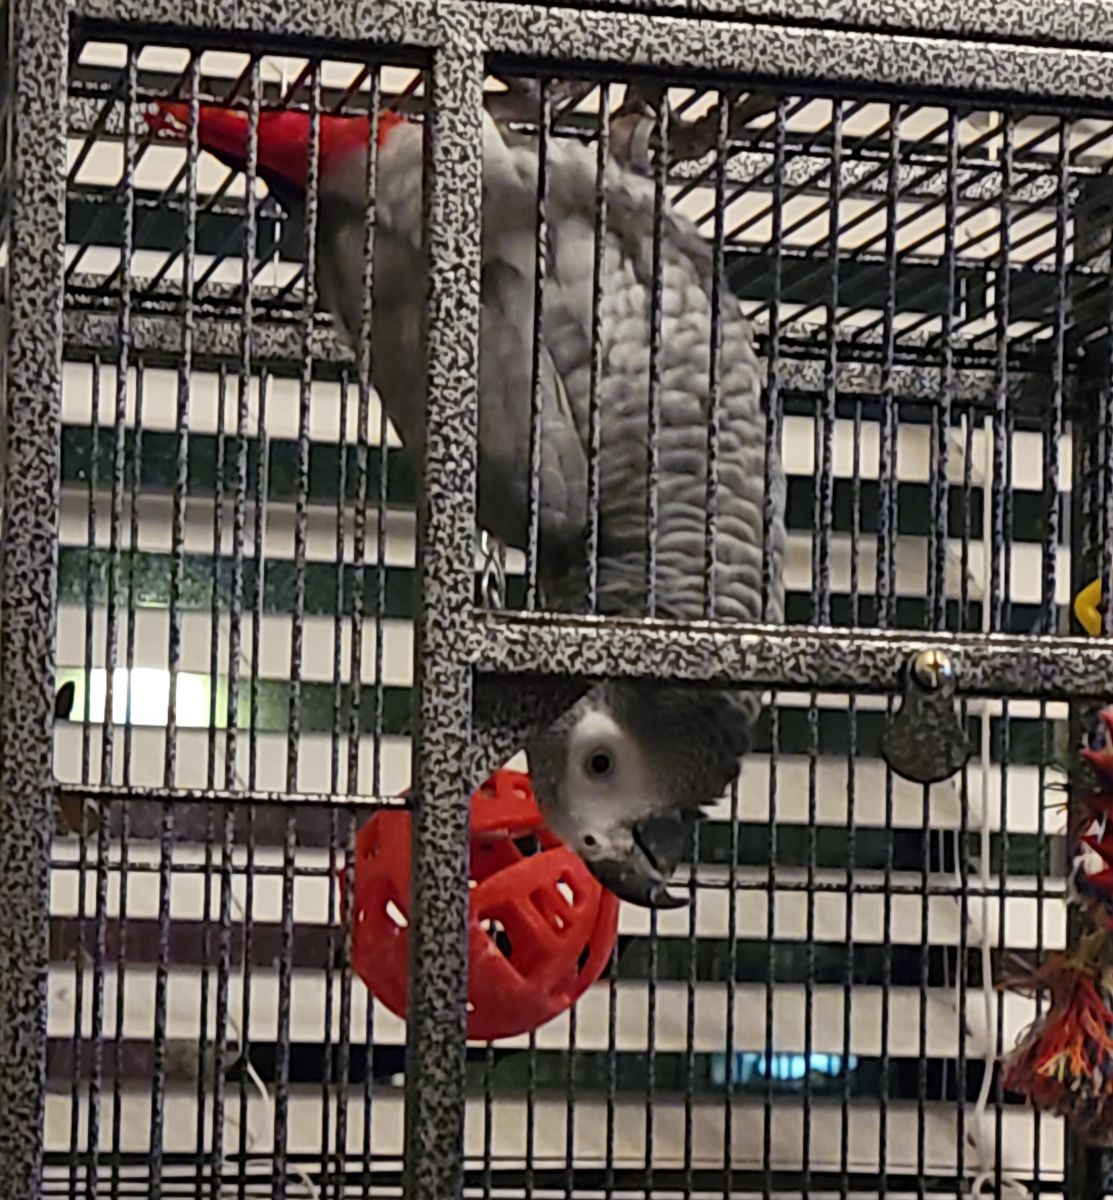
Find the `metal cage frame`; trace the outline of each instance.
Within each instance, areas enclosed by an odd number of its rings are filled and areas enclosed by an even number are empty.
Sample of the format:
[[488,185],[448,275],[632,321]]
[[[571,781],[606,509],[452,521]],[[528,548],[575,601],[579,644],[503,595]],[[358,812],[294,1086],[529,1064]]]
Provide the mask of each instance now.
[[0,1198],[20,1200],[40,1194],[45,1081],[48,843],[53,786],[51,767],[62,360],[67,337],[62,301],[67,51],[71,23],[84,29],[160,28],[185,37],[219,33],[253,42],[303,42],[402,47],[429,65],[432,93],[425,192],[430,239],[429,431],[419,523],[419,631],[413,951],[407,1082],[407,1195],[413,1200],[443,1200],[463,1194],[466,801],[472,784],[514,742],[515,730],[489,682],[513,675],[526,696],[514,711],[549,712],[588,680],[621,675],[669,680],[867,691],[889,688],[910,654],[934,645],[952,654],[959,693],[1082,700],[1104,693],[1113,674],[1113,642],[1104,639],[754,627],[554,617],[475,610],[470,560],[475,521],[481,112],[483,75],[489,56],[514,63],[574,62],[581,69],[663,70],[683,76],[743,76],[795,83],[814,80],[847,92],[857,84],[1113,109],[1113,8],[1084,0],[1033,0],[987,5],[973,12],[960,3],[787,0],[708,0],[554,5],[466,0],[386,0],[342,5],[315,0],[9,0],[6,25],[9,272],[0,680]]

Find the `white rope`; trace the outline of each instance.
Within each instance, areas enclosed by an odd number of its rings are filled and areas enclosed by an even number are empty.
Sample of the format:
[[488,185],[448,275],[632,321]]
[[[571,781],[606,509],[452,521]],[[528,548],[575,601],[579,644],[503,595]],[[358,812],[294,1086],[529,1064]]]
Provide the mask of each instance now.
[[[998,1057],[995,1034],[997,998],[993,984],[991,945],[988,924],[989,893],[991,888],[991,718],[988,699],[979,705],[980,747],[980,782],[978,806],[975,812],[975,789],[967,788],[970,825],[976,826],[979,836],[977,875],[982,897],[979,922],[973,921],[967,903],[966,922],[970,944],[979,951],[981,963],[984,1035],[978,1039],[968,1025],[961,1032],[985,1066],[981,1085],[967,1128],[967,1140],[976,1157],[977,1170],[971,1174],[969,1196],[978,1197],[988,1190],[995,1195],[1009,1193],[1021,1200],[1030,1196],[1020,1177],[1002,1167],[998,1179],[991,1115],[988,1110],[994,1064]],[[983,526],[983,579],[969,578],[969,583],[981,590],[983,633],[990,631],[993,548]],[[983,514],[992,512],[993,466],[993,432],[991,418],[984,421],[984,454],[982,476]],[[955,834],[955,882],[961,884],[959,869],[961,832]],[[966,445],[967,416],[960,425],[963,453]],[[1004,784],[1005,764],[996,767],[1002,777],[1002,796],[1006,795]],[[960,983],[956,977],[956,994]]]
[[[241,1058],[243,1068],[262,1101],[266,1125],[274,1132],[274,1108],[273,1099],[268,1088],[247,1056]],[[298,1182],[303,1193],[310,1200],[320,1200],[320,1193],[315,1183],[299,1165],[291,1164],[287,1172]],[[242,1119],[247,1122],[246,1131],[246,1141],[249,1150],[255,1150],[260,1140],[252,1128],[246,1104],[242,1113]],[[226,1021],[242,1054],[244,1044],[241,1027],[229,1011]],[[241,921],[246,925],[248,917],[234,890],[231,890],[230,900]],[[243,1164],[244,1170],[254,1163],[265,1163],[272,1160],[260,1157],[247,1158]],[[247,988],[246,967],[246,961],[241,965],[243,988]]]

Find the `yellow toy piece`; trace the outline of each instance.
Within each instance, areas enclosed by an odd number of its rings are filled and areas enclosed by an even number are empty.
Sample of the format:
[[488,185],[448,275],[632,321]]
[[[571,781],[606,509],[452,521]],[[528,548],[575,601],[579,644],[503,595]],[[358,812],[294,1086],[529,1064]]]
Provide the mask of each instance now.
[[1090,636],[1100,636],[1102,631],[1102,618],[1100,607],[1102,600],[1102,582],[1100,577],[1093,581],[1077,594],[1074,601],[1074,612],[1077,619]]

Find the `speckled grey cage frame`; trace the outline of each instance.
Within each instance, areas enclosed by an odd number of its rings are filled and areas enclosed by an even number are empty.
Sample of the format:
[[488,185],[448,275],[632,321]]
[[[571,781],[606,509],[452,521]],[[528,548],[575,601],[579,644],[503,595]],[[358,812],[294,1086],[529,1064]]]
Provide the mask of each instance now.
[[407,1121],[408,1195],[415,1200],[441,1200],[462,1194],[465,834],[468,786],[516,740],[483,682],[496,676],[533,676],[531,703],[543,712],[568,699],[567,677],[660,676],[665,662],[671,679],[770,684],[825,689],[888,690],[907,655],[926,645],[944,646],[954,657],[959,692],[1080,699],[1104,693],[1113,677],[1113,644],[1079,639],[852,633],[635,624],[473,611],[470,560],[473,534],[476,391],[479,115],[485,55],[749,76],[965,92],[1102,107],[1113,104],[1113,9],[1083,0],[1031,0],[980,6],[905,0],[817,4],[810,0],[753,0],[744,7],[729,0],[656,0],[651,16],[640,3],[553,7],[444,0],[392,0],[338,5],[329,0],[9,0],[7,16],[8,335],[0,720],[0,1198],[20,1200],[39,1193],[42,1151],[47,905],[61,382],[67,23],[138,24],[200,34],[249,35],[415,47],[430,54],[432,90],[430,216],[433,326],[426,494],[420,517],[419,709],[414,780],[424,800],[418,817]]

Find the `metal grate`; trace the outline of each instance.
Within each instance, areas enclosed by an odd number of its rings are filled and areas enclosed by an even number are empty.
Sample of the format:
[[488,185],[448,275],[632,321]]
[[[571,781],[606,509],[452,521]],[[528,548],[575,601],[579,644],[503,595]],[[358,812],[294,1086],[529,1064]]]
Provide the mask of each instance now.
[[[10,2],[15,98],[8,101],[7,287],[11,318],[3,644],[4,819],[26,798],[44,824],[48,659],[73,699],[53,729],[53,761],[65,819],[50,847],[46,1023],[11,1028],[46,1051],[44,1106],[0,1132],[0,1196],[26,1195],[42,1131],[44,1196],[381,1196],[586,1197],[1099,1193],[1102,1163],[1082,1163],[1059,1120],[1037,1116],[1002,1089],[995,1065],[1039,1006],[992,985],[1068,941],[1065,814],[1048,803],[1073,747],[1067,725],[1110,676],[1107,643],[1072,641],[1071,598],[1096,575],[1110,588],[1109,333],[1113,123],[1104,35],[1087,51],[1065,14],[1040,53],[1028,46],[859,33],[860,15],[751,10],[752,23],[594,10],[400,2],[366,18],[275,4],[208,12],[81,0],[67,36]],[[468,389],[474,378],[477,148],[480,87],[489,110],[541,145],[540,247],[560,218],[561,148],[580,147],[593,165],[626,154],[644,171],[658,266],[665,197],[706,240],[717,308],[731,292],[754,327],[768,428],[763,599],[744,616],[780,625],[771,497],[784,493],[784,624],[742,642],[708,583],[689,607],[671,605],[651,548],[627,616],[657,615],[665,626],[582,620],[546,583],[537,521],[506,555],[505,598],[484,572],[489,547],[453,556],[471,530]],[[658,914],[624,904],[614,962],[574,1010],[526,1037],[462,1048],[463,802],[474,779],[518,748],[531,711],[549,720],[576,696],[512,678],[658,674],[767,688],[739,784],[716,802],[676,880],[690,905]],[[431,367],[427,492],[373,388],[369,355],[354,355],[325,310],[315,272],[323,207],[311,184],[302,221],[283,209],[256,154],[236,173],[201,149],[191,122],[179,142],[153,137],[143,113],[163,99],[240,106],[252,128],[279,105],[310,114],[312,163],[323,116],[399,110],[430,125]],[[352,877],[355,830],[413,784],[427,799],[416,811],[420,966],[410,1032],[355,979],[342,882]],[[964,773],[927,789],[896,777],[880,756],[904,660],[924,644],[951,651],[972,758]],[[0,832],[0,897],[26,893],[0,945],[0,1016],[37,995],[33,823],[26,810]],[[672,377],[662,291],[650,289],[647,422],[658,427]],[[643,513],[669,469],[652,446],[634,458]],[[593,434],[589,489],[594,516],[617,498]],[[5,1098],[37,1071],[1,1037]],[[57,197],[66,251],[56,251],[30,196]],[[46,121],[65,61],[65,146]],[[609,286],[596,254],[587,326]],[[715,562],[706,528],[688,565]],[[58,360],[49,359],[52,301],[59,300]]]

